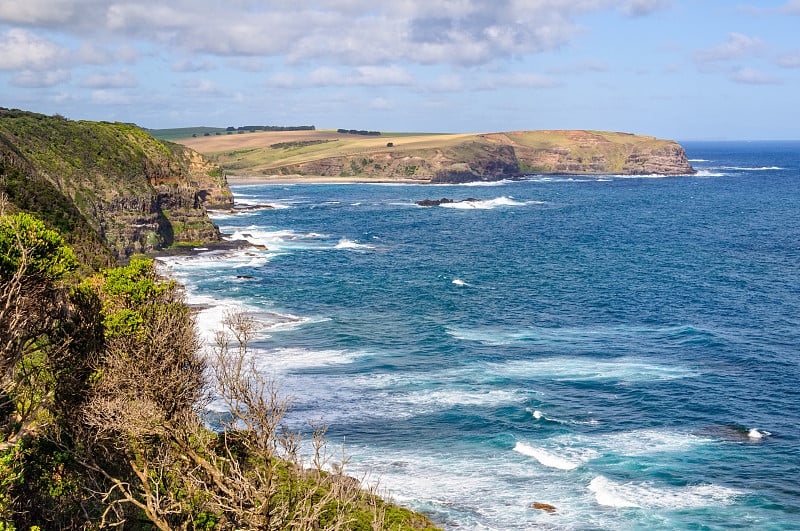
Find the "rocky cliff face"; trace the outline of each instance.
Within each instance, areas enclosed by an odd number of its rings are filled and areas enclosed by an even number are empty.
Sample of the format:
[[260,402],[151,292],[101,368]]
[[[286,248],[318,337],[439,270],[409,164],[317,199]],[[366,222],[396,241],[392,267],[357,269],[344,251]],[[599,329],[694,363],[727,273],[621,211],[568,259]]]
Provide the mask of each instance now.
[[673,175],[687,175],[696,173],[688,161],[683,147],[674,141],[658,139],[653,137],[611,132],[565,130],[561,131],[527,131],[486,135],[492,141],[512,145],[520,162],[520,168],[524,173],[545,174],[612,174],[635,175],[650,174]]
[[14,207],[35,212],[66,235],[85,262],[99,266],[139,253],[153,251],[181,242],[217,241],[220,237],[217,229],[206,214],[205,207],[210,205],[232,207],[232,197],[222,170],[197,153],[183,146],[158,141],[138,127],[130,124],[74,121],[15,110],[0,109],[0,188]]
[[281,167],[279,171],[286,174],[310,175],[332,177],[366,176],[394,180],[417,180],[423,182],[452,182],[491,181],[521,175],[518,161],[512,147],[473,140],[456,145],[439,148],[407,150],[388,148],[384,151],[371,153],[332,157]]
[[506,133],[467,135],[454,143],[444,139],[440,147],[404,148],[399,140],[398,146],[360,151],[354,154],[335,154],[298,163],[273,166],[262,173],[375,178],[385,180],[417,180],[427,182],[456,183],[472,181],[493,181],[509,178],[518,178],[525,174],[648,174],[681,175],[694,173],[681,146],[672,141],[631,134],[593,131],[522,131]]

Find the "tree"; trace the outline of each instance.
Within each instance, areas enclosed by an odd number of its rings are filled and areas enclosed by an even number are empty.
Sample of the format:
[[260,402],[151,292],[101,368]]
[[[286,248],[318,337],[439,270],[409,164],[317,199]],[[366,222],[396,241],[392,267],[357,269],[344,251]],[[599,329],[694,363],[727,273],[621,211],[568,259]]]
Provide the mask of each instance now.
[[4,413],[0,433],[0,449],[13,445],[32,429],[42,405],[49,401],[52,381],[45,374],[47,367],[47,358],[66,346],[65,338],[59,336],[58,323],[66,317],[67,305],[65,290],[60,283],[61,279],[78,266],[74,255],[58,233],[47,228],[42,221],[27,213],[5,214],[3,201],[0,197],[0,412]]

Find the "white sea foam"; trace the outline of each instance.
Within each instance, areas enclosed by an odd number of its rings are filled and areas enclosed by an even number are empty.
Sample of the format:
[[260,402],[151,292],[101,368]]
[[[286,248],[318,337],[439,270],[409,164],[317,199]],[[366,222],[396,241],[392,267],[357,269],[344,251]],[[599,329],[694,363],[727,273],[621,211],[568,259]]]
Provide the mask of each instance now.
[[461,279],[455,278],[457,279],[452,280],[452,284],[459,286],[469,286],[471,285]]
[[506,179],[496,181],[475,181],[457,184],[456,186],[471,187],[485,187],[500,186],[510,184],[512,184],[517,181]]
[[601,505],[618,508],[628,508],[641,507],[637,503],[626,496],[628,494],[621,488],[617,484],[613,483],[603,476],[596,476],[589,484],[588,489],[595,494],[596,501]]
[[346,238],[341,238],[335,246],[336,249],[362,250],[374,249],[374,246],[366,244],[359,243],[356,241],[350,240]]
[[582,441],[587,444],[594,444],[599,446],[604,452],[617,455],[632,456],[642,456],[668,452],[683,453],[691,451],[699,446],[711,443],[713,439],[673,430],[642,429],[611,434]]
[[523,378],[546,379],[560,381],[588,381],[611,380],[627,382],[673,380],[695,376],[693,372],[684,368],[672,365],[660,365],[636,359],[624,358],[613,360],[600,360],[593,358],[557,357],[531,360],[517,360],[488,364],[485,369],[488,373],[504,377],[509,376]]
[[679,487],[669,486],[662,486],[658,487],[649,482],[617,482],[600,475],[592,479],[588,487],[590,491],[594,493],[597,503],[610,507],[623,508],[636,508],[680,510],[729,505],[734,502],[735,498],[741,495],[741,491],[721,486],[708,484]]
[[711,160],[698,158],[696,159],[688,159],[689,162],[712,162]]
[[539,202],[520,202],[515,200],[511,197],[506,196],[502,196],[494,199],[470,201],[458,201],[450,203],[442,203],[440,206],[447,208],[469,210],[469,209],[488,210],[494,209],[500,207],[523,206],[530,204],[535,204]]
[[281,348],[270,350],[259,350],[256,355],[258,369],[268,372],[276,372],[283,373],[303,369],[348,364],[365,355],[364,353],[342,350],[312,350],[300,348]]
[[751,167],[729,166],[722,166],[719,168],[724,170],[747,171],[764,171],[783,170],[786,168],[776,166],[760,167]]
[[760,430],[756,428],[751,428],[748,432],[748,438],[752,440],[760,440],[771,435],[772,433],[764,430]]
[[704,169],[696,171],[695,177],[722,177],[728,175],[727,173],[716,171],[709,169]]
[[581,464],[564,458],[549,451],[526,444],[518,441],[514,446],[513,450],[521,454],[535,459],[544,466],[567,471],[576,469]]
[[482,407],[498,407],[509,404],[518,403],[524,401],[524,396],[514,391],[498,390],[464,390],[455,388],[451,390],[441,390],[426,392],[412,391],[399,396],[394,396],[388,400],[392,403],[406,406],[409,412],[415,414],[426,413],[459,406]]
[[[243,228],[237,228],[225,237],[228,241],[246,241],[251,244],[264,246],[269,249],[316,248],[323,248],[320,240],[326,236],[315,233],[301,233],[291,230],[279,230],[269,231],[257,226],[251,226]],[[221,230],[230,229],[227,227],[222,227]]]

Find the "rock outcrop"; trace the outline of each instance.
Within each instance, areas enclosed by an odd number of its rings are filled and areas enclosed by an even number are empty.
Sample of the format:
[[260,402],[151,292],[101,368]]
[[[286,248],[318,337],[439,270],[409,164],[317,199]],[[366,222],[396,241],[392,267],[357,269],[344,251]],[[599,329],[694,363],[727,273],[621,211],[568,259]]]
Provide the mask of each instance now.
[[99,268],[125,259],[133,254],[154,251],[176,244],[220,240],[219,231],[206,214],[206,206],[232,207],[233,200],[223,171],[203,156],[181,145],[158,141],[136,125],[119,123],[75,121],[15,110],[0,109],[0,188],[14,208],[31,211],[64,234],[84,261]]

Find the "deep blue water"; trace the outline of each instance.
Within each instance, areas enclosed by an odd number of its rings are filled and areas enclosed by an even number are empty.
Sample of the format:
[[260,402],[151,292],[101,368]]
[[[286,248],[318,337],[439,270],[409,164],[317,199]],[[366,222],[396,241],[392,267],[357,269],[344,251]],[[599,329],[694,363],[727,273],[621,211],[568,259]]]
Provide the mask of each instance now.
[[[774,143],[685,143],[697,177],[531,177],[529,181],[476,186],[268,185],[233,187],[238,202],[278,207],[214,217],[225,233],[269,248],[171,259],[166,268],[186,284],[192,299],[215,307],[200,314],[200,326],[209,334],[223,308],[241,306],[253,312],[266,328],[255,343],[261,364],[293,398],[292,426],[322,418],[334,443],[345,439],[352,475],[367,473],[400,502],[425,512],[446,529],[800,529],[800,142]],[[441,197],[482,199],[481,208],[417,207],[415,200]],[[532,501],[556,505],[554,515],[530,508]]]

